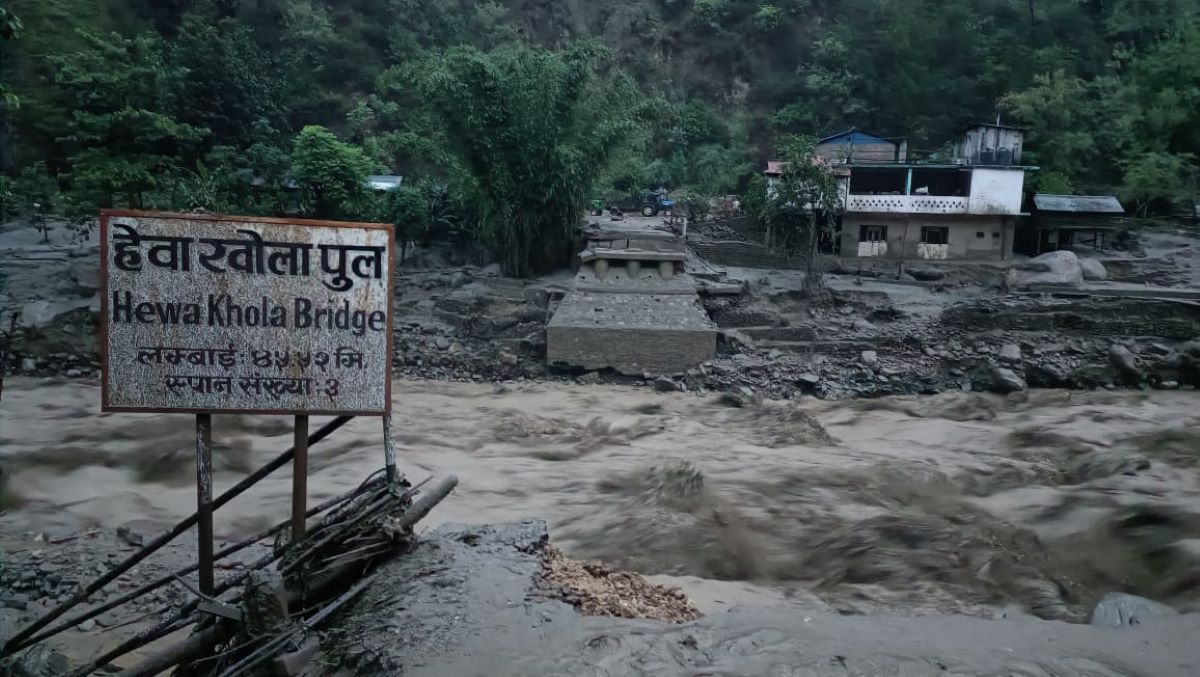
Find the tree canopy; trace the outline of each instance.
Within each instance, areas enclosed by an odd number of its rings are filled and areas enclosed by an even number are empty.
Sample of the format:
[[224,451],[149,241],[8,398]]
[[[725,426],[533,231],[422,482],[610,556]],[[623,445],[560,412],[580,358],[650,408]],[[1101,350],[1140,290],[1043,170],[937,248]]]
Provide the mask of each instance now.
[[[601,0],[585,3],[454,0],[7,0],[0,8],[0,174],[10,204],[29,202],[13,189],[22,174],[47,176],[64,195],[53,204],[92,209],[100,205],[221,208],[250,213],[306,212],[393,220],[413,237],[446,232],[497,252],[512,271],[535,270],[557,259],[573,213],[587,199],[662,187],[707,195],[746,193],[766,159],[779,157],[787,135],[818,136],[856,126],[889,137],[906,136],[913,157],[936,157],[967,123],[996,118],[1028,127],[1027,158],[1041,167],[1030,182],[1043,191],[1117,193],[1147,214],[1195,191],[1200,144],[1200,0],[839,0]],[[352,178],[371,172],[402,174],[406,191],[399,198],[349,186]]]

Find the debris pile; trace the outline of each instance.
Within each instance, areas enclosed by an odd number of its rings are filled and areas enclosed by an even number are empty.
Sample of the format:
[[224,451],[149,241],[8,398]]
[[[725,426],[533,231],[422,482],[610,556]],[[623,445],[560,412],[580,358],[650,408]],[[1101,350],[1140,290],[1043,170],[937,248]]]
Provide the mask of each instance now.
[[652,619],[673,623],[681,623],[698,619],[703,616],[681,590],[648,582],[640,574],[613,570],[597,562],[585,562],[566,558],[556,547],[545,545],[542,556],[543,571],[536,584],[542,593],[570,604],[586,615]]

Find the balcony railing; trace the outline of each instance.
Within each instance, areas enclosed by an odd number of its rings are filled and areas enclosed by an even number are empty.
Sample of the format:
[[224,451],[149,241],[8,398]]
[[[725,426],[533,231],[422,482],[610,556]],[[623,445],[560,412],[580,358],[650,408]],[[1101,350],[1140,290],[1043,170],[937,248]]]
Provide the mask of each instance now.
[[851,212],[884,213],[960,214],[968,214],[970,207],[970,198],[957,196],[901,195],[852,195],[848,196],[846,211]]

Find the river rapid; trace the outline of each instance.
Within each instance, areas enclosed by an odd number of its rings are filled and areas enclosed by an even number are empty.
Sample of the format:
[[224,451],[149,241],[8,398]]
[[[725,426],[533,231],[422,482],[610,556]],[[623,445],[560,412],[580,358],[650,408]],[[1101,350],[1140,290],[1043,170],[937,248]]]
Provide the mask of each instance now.
[[[1193,392],[1030,391],[1005,398],[974,393],[848,401],[749,402],[741,398],[657,393],[631,387],[529,383],[494,389],[492,385],[401,381],[394,384],[394,424],[401,468],[412,481],[455,473],[460,487],[421,524],[500,522],[532,517],[548,520],[554,542],[571,556],[594,559],[677,583],[698,597],[784,600],[845,613],[1031,614],[1043,618],[1082,622],[1099,596],[1118,589],[1194,610],[1200,597],[1200,395]],[[96,382],[16,378],[7,381],[0,409],[3,541],[135,524],[152,534],[194,511],[194,429],[189,415],[101,414]],[[310,451],[309,505],[353,488],[384,461],[380,419],[356,419]],[[214,417],[216,491],[220,492],[291,445],[289,418],[247,415]],[[216,512],[216,536],[229,540],[255,532],[288,516],[291,476],[286,468]]]

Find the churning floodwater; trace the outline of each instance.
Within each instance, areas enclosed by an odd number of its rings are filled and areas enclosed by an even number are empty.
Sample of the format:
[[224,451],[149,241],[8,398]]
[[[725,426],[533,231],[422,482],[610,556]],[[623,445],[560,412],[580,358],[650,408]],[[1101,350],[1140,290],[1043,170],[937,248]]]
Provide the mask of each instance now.
[[[1034,392],[1007,397],[966,393],[874,400],[752,403],[729,397],[658,393],[627,387],[521,383],[499,393],[490,385],[399,381],[394,388],[395,431],[402,468],[411,480],[456,473],[460,488],[422,524],[499,522],[531,517],[547,519],[554,542],[572,556],[593,558],[650,575],[734,581],[847,613],[878,611],[953,611],[983,615],[1018,609],[1045,618],[1080,620],[1103,593],[1121,589],[1187,607],[1200,599],[1200,396],[1186,392]],[[0,467],[4,471],[5,532],[71,532],[93,527],[114,528],[131,521],[163,529],[194,510],[193,422],[187,415],[100,414],[97,383],[12,378],[0,404]],[[311,450],[310,505],[352,488],[383,463],[381,422],[365,418],[354,421]],[[217,416],[214,427],[217,491],[223,490],[291,445],[289,417]],[[286,468],[216,513],[218,538],[246,536],[287,517],[291,482]]]

